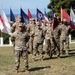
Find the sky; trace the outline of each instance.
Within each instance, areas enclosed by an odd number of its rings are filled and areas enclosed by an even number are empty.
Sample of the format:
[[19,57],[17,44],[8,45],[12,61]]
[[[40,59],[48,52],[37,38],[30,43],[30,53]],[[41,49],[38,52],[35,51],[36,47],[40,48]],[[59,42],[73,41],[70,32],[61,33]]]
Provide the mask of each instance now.
[[10,8],[11,8],[14,14],[19,14],[20,12],[20,8],[22,8],[23,9],[26,14],[28,10],[28,7],[33,15],[34,14],[36,13],[36,8],[40,9],[44,14],[45,9],[47,13],[49,10],[47,7],[48,3],[49,5],[50,0],[0,0],[0,12],[1,14],[1,9],[3,9],[7,15],[8,14],[11,12],[9,12]]

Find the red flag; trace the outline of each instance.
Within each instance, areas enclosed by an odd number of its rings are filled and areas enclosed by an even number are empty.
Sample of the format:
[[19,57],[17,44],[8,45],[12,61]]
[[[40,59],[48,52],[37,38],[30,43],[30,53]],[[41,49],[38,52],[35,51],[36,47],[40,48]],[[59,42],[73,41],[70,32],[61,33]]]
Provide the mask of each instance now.
[[58,17],[54,17],[53,26],[53,30],[58,26],[59,22],[57,18]]
[[28,15],[29,19],[32,18],[32,15],[29,9],[28,10]]
[[4,23],[2,17],[0,15],[0,28],[1,30],[4,29]]
[[62,22],[65,18],[69,24],[70,22],[70,16],[68,14],[65,10],[61,8],[61,20]]

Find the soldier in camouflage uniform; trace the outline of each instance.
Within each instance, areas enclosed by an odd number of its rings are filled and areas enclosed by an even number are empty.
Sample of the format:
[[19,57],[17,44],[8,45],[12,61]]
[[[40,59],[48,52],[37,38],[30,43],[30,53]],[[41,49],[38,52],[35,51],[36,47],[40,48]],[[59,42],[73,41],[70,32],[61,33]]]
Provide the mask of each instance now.
[[[19,24],[22,23],[21,20],[21,16],[18,16],[15,23],[11,26],[11,32],[13,33],[16,29]],[[26,31],[26,26],[24,24],[23,26],[25,26],[22,28],[25,28]]]
[[60,30],[61,22],[53,31],[53,38],[54,46],[53,53],[55,51],[56,53],[55,49],[57,48],[58,53],[58,57],[60,57]]
[[[11,33],[15,32],[16,29],[17,31],[17,27],[19,24],[23,24],[21,21],[21,16],[18,16],[16,20],[16,22],[11,25]],[[24,24],[23,26],[24,30],[26,30],[26,26]],[[14,43],[13,41],[13,45],[16,45]]]
[[43,31],[40,27],[40,23],[38,22],[36,22],[36,28],[33,33],[34,38],[33,43],[33,60],[35,60],[35,57],[37,53],[38,51],[41,57],[41,60],[43,60],[43,38],[44,34],[43,36]]
[[[46,21],[47,20],[42,20],[42,24],[41,28],[43,29],[44,36],[43,39],[44,37],[43,45],[45,45],[45,36],[47,28]],[[44,47],[46,46],[43,46],[43,51],[46,51],[44,50],[45,48]]]
[[27,32],[28,31],[30,35],[29,44],[29,48],[31,55],[33,52],[33,42],[34,36],[32,34],[35,28],[35,18],[31,18],[30,21],[30,22],[27,26],[26,24],[27,28]]
[[45,48],[46,52],[50,57],[51,59],[52,55],[53,45],[53,32],[52,23],[50,22],[47,28],[47,30],[45,36]]
[[60,31],[61,29],[60,42],[60,50],[62,55],[62,51],[64,50],[64,42],[65,44],[66,48],[65,46],[66,53],[68,56],[69,43],[69,34],[71,29],[69,25],[67,25],[67,22],[65,18],[63,21],[63,25],[62,23],[61,27]]
[[42,24],[41,28],[42,28],[44,32],[43,31],[44,35],[45,36],[47,28],[46,21],[47,20],[42,20],[43,23]]
[[[15,58],[15,67],[18,74],[18,70],[20,65],[20,59],[21,55],[24,61],[24,71],[27,72],[28,72],[28,53],[26,43],[27,43],[27,39],[29,35],[28,33],[23,30],[23,24],[18,24],[17,29],[16,31],[11,34],[11,38],[12,40],[10,41],[15,42],[15,47],[14,45],[15,52],[14,50]],[[14,38],[14,39],[13,40],[13,38]]]

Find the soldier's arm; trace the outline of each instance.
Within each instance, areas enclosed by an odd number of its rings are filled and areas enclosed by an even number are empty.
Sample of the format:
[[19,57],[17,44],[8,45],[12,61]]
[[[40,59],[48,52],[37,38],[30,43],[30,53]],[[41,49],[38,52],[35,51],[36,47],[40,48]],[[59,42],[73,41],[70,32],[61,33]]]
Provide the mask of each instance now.
[[28,25],[26,25],[26,31],[30,32],[30,26]]
[[29,39],[30,37],[28,32],[25,33],[26,45],[28,49],[29,46]]
[[34,30],[29,33],[31,38],[32,37],[33,37],[35,33],[35,30]]
[[23,26],[23,30],[26,31],[27,31],[27,26],[23,23],[22,22]]
[[15,39],[14,33],[12,33],[11,36],[11,41],[13,42]]
[[16,32],[15,32],[11,34],[11,40],[13,44],[13,46],[15,46],[15,42]]
[[10,25],[11,26],[15,23],[12,21],[8,21],[8,22]]
[[11,32],[13,33],[14,32],[16,27],[16,23],[14,23],[11,27]]

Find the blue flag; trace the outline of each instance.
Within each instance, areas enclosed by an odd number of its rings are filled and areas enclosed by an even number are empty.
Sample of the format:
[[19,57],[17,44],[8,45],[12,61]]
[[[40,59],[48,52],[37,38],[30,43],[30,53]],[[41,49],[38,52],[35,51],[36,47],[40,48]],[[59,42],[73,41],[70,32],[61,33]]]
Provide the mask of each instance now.
[[49,22],[48,17],[44,14],[38,9],[37,10],[37,21],[47,20],[45,21]]
[[26,24],[28,24],[29,23],[29,19],[27,15],[23,10],[21,7],[20,14],[22,18],[22,22]]
[[15,17],[11,9],[10,10],[10,21],[16,22],[15,21]]
[[38,8],[37,10],[37,21],[40,21],[45,20],[44,15]]

